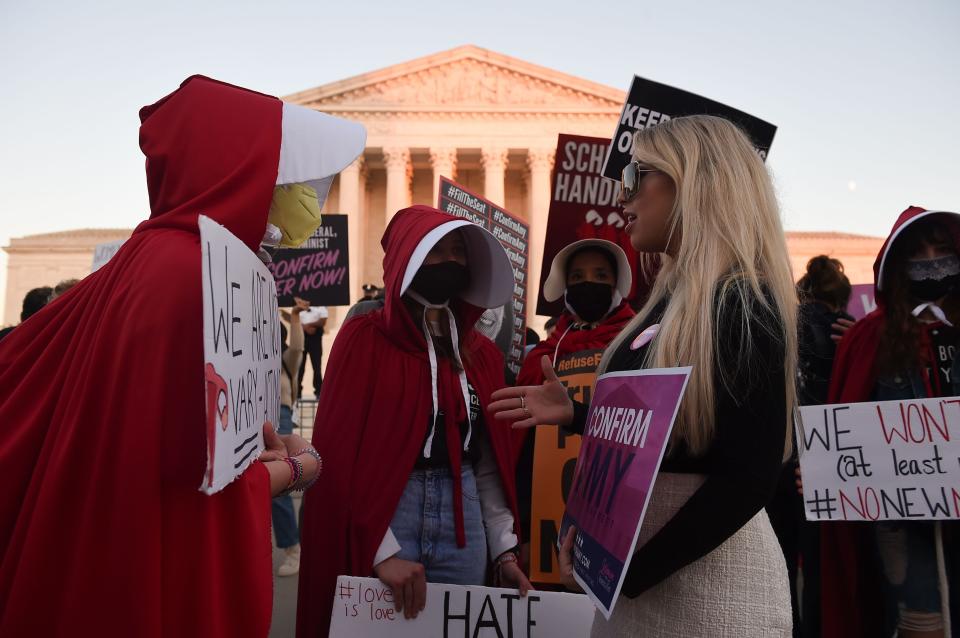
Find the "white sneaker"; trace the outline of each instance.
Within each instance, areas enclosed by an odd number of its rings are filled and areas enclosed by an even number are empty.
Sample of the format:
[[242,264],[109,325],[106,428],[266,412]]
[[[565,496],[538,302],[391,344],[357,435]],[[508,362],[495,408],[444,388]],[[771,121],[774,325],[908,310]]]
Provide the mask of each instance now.
[[295,575],[299,572],[301,547],[299,543],[290,547],[284,549],[285,557],[278,570],[278,576],[282,577]]

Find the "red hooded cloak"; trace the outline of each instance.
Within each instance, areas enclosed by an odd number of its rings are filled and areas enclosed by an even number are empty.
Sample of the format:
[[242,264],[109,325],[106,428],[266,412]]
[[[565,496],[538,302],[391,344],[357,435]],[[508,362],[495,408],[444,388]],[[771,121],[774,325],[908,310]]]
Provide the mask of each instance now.
[[[883,614],[868,611],[882,609],[882,577],[874,567],[876,561],[870,553],[872,542],[866,536],[870,526],[859,523],[821,522],[821,583],[822,637],[827,638],[869,638],[882,635]],[[960,254],[959,215],[910,206],[899,216],[874,263],[876,309],[858,322],[845,334],[837,349],[830,382],[829,404],[867,402],[877,381],[875,366],[886,315],[886,302],[882,288],[886,260],[895,241],[908,226],[919,219],[935,215],[946,219],[954,229],[955,243]]]
[[0,421],[3,425],[0,458],[6,484],[0,495],[0,636],[74,636],[88,631],[103,635],[173,636],[265,636],[269,628],[272,589],[268,473],[258,462],[222,492],[210,497],[198,491],[205,469],[205,405],[200,244],[197,218],[200,211],[223,225],[255,251],[262,237],[277,175],[280,148],[282,103],[277,99],[195,75],[167,97],[141,111],[140,145],[146,156],[151,213],[113,259],[19,327],[0,344]]
[[[337,575],[373,576],[373,559],[393,516],[425,438],[432,413],[431,374],[425,337],[400,298],[405,272],[419,243],[433,228],[460,219],[422,205],[398,211],[386,229],[382,242],[384,251],[385,308],[352,319],[342,326],[331,351],[318,408],[313,443],[324,459],[324,470],[316,486],[307,493],[304,513],[298,609],[297,635],[304,638],[327,636]],[[460,300],[451,304],[458,319],[466,375],[483,405],[484,425],[494,453],[508,504],[517,519],[510,428],[487,412],[491,393],[504,385],[504,359],[495,344],[472,328],[483,310]],[[450,451],[453,476],[459,476],[459,430],[457,425],[465,414],[457,373],[441,358],[438,379],[441,409],[448,417],[444,426]],[[457,489],[459,481],[454,481],[454,515],[463,516]],[[471,278],[480,276],[468,252]]]

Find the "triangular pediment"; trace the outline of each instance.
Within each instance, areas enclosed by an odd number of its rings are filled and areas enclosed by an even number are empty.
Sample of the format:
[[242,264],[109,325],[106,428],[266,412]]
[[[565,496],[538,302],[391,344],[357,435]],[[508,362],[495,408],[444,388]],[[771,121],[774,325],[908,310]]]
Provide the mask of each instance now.
[[491,110],[545,112],[587,111],[619,113],[625,95],[622,91],[478,47],[464,46],[286,96],[285,100],[326,111],[452,111]]

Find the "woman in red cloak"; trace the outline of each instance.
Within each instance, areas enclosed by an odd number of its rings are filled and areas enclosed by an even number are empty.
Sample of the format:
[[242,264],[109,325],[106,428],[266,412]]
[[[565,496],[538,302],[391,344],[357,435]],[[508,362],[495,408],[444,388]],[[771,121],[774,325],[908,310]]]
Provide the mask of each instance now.
[[326,460],[320,487],[307,495],[303,525],[298,617],[298,636],[327,636],[337,575],[377,576],[393,589],[397,608],[412,618],[425,606],[425,581],[483,585],[490,558],[503,585],[530,588],[515,559],[518,543],[510,426],[494,420],[485,408],[493,391],[503,386],[504,359],[494,344],[473,328],[483,309],[503,306],[512,294],[512,269],[504,250],[490,234],[478,226],[423,205],[398,211],[383,236],[385,308],[351,319],[343,325],[331,352],[318,409],[314,444]]
[[[876,309],[849,329],[838,347],[830,383],[829,403],[841,403],[909,399],[960,395],[960,358],[955,357],[960,334],[960,214],[941,212],[911,206],[900,215],[874,264]],[[955,521],[886,521],[875,523],[821,523],[822,636],[850,638],[895,635],[906,637],[960,635],[958,624],[957,594],[960,563],[956,545],[958,530]]]
[[145,155],[151,215],[108,263],[18,327],[0,346],[0,461],[5,483],[0,493],[0,636],[141,636],[264,637],[269,629],[272,605],[270,496],[292,476],[285,462],[255,463],[223,490],[209,497],[199,491],[206,465],[206,420],[199,214],[208,215],[257,252],[270,218],[288,240],[302,235],[313,222],[271,206],[278,183],[309,186],[317,213],[333,177],[364,149],[363,127],[208,78],[193,76],[167,97],[141,110],[140,146]]

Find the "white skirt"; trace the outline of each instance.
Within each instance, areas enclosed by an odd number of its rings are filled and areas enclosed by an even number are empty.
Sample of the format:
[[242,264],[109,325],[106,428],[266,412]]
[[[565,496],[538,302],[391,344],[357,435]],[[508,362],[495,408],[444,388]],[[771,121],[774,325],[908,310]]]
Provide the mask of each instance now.
[[[635,599],[620,596],[609,622],[597,611],[591,635],[602,638],[636,636],[691,638],[696,637],[790,637],[792,633],[792,613],[786,565],[779,544],[765,511],[761,510],[737,532],[709,554],[676,572]],[[659,473],[640,533],[637,547],[642,546],[660,529],[703,483],[703,475]]]

